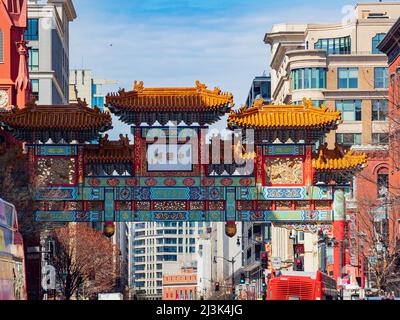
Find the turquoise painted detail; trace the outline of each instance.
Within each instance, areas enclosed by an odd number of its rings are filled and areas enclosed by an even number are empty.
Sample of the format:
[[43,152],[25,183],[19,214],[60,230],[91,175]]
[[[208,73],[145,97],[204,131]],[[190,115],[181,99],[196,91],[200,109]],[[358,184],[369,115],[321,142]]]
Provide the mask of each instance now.
[[90,201],[91,200],[93,201],[104,200],[104,188],[94,187],[85,187],[83,190],[83,199],[86,200]]
[[189,188],[177,188],[173,187],[175,188],[151,188],[150,191],[150,199],[153,200],[189,200],[190,198],[189,194],[190,190]]
[[234,221],[238,218],[236,216],[235,199],[235,188],[226,188],[226,220],[229,221]]
[[107,188],[105,191],[105,201],[104,205],[105,221],[114,221],[114,189],[112,188]]
[[38,156],[76,156],[78,153],[78,146],[76,145],[36,145],[35,148],[35,155]]
[[118,222],[141,221],[204,221],[223,222],[227,220],[236,221],[262,221],[304,223],[327,222],[332,222],[333,211],[329,210],[297,210],[291,211],[287,210],[265,211],[235,211],[236,218],[234,219],[227,215],[225,211],[139,211],[135,212],[131,211],[115,211],[110,221],[110,213],[105,212],[83,211],[37,211],[35,214],[35,220],[39,222],[91,222],[114,221]]
[[345,196],[343,190],[339,189],[336,189],[334,193],[333,205],[334,219],[335,220],[345,220]]
[[302,145],[269,145],[264,147],[264,154],[267,155],[277,156],[288,155],[292,155],[290,156],[297,155],[304,155],[304,146]]

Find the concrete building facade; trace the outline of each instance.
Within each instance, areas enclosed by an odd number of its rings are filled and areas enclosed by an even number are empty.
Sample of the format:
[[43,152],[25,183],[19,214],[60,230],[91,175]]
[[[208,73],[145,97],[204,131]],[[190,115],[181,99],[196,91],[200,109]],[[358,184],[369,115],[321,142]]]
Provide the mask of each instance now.
[[93,77],[93,74],[91,70],[79,69],[70,70],[69,87],[69,103],[76,103],[78,98],[85,100],[88,105],[93,108],[97,106],[100,110],[104,110],[105,98],[106,93],[103,92],[103,86],[117,85],[118,81],[114,80],[98,79]]
[[170,275],[163,275],[162,286],[163,296],[163,300],[197,300],[197,270],[194,268],[182,268],[180,274]]
[[77,16],[72,0],[28,0],[28,18],[27,29],[25,33],[25,40],[29,41],[29,60],[28,64],[32,87],[32,94],[37,99],[37,103],[42,105],[63,104],[67,104],[69,99],[69,23],[73,21]]

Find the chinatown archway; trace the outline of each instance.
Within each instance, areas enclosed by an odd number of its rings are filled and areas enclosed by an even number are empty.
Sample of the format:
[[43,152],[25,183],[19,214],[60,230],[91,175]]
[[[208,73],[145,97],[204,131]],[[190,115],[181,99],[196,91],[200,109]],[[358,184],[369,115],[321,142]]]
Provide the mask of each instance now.
[[[343,150],[338,144],[331,150],[321,142],[328,132],[337,128],[341,121],[340,112],[330,111],[326,107],[314,108],[311,101],[304,100],[303,105],[264,105],[262,100],[256,100],[252,106],[245,106],[233,112],[233,96],[216,88],[211,91],[197,80],[195,88],[144,88],[143,83],[135,83],[133,90],[129,92],[122,90],[106,97],[106,107],[123,122],[131,125],[132,138],[121,135],[119,141],[110,141],[107,136],[99,136],[113,127],[109,111],[102,112],[97,108],[91,109],[81,100],[76,105],[58,106],[38,106],[31,102],[26,108],[0,114],[0,125],[20,140],[26,142],[26,148],[39,185],[36,198],[41,209],[34,214],[37,222],[103,222],[109,226],[115,222],[160,221],[184,221],[227,222],[227,236],[235,235],[235,221],[266,221],[289,228],[299,228],[307,232],[326,230],[338,241],[344,240],[345,210],[344,190],[348,187],[353,175],[365,165],[367,156]],[[228,129],[235,130],[236,135],[232,142],[213,137],[211,145],[207,143],[207,128],[228,113]],[[335,249],[335,263],[342,258],[342,251]],[[336,267],[336,279],[341,270]]]

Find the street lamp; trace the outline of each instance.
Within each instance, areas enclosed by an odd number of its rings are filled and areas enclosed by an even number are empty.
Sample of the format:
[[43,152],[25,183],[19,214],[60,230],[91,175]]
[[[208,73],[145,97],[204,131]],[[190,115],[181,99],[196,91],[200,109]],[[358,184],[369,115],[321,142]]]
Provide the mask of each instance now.
[[232,285],[232,299],[234,299],[234,282],[235,284],[234,277],[234,265],[236,261],[235,258],[238,254],[242,252],[243,251],[239,251],[235,256],[230,259],[230,260],[224,257],[218,256],[214,256],[213,262],[216,263],[217,263],[217,258],[223,259],[223,260],[227,261],[227,262],[232,264],[232,273],[231,277]]

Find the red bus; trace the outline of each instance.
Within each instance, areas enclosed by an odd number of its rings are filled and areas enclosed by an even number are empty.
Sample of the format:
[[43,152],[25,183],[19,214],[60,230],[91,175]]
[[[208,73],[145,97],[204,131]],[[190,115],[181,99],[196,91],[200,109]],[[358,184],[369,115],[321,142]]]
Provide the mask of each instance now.
[[0,300],[26,300],[27,296],[25,270],[24,251],[22,237],[18,230],[17,214],[14,206],[0,198]]
[[319,271],[315,272],[287,271],[288,272],[283,271],[279,276],[272,276],[268,282],[267,291],[267,300],[338,300],[338,295],[336,281],[331,277]]

